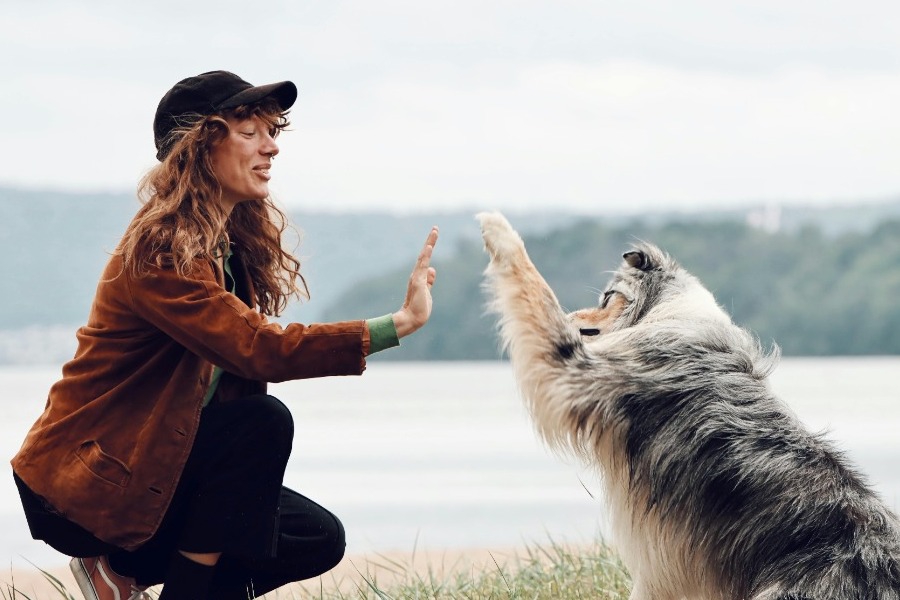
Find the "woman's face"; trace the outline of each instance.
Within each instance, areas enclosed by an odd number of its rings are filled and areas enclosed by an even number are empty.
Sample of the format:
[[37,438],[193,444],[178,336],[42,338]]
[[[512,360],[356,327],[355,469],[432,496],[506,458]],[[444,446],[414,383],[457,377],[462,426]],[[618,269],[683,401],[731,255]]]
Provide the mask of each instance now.
[[222,202],[228,212],[237,204],[249,200],[264,200],[269,194],[268,185],[272,160],[279,150],[268,124],[257,115],[246,119],[226,118],[229,130],[226,136],[212,147],[210,155],[213,172],[222,188]]

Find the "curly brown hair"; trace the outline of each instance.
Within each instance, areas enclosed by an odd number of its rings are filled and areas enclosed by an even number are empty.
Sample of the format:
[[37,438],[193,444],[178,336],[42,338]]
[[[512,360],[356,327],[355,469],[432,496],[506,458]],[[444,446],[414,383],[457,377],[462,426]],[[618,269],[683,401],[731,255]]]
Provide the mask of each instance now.
[[245,119],[257,116],[269,126],[273,137],[289,126],[288,113],[272,101],[237,107],[221,114],[183,116],[181,125],[170,135],[171,150],[160,164],[151,169],[141,181],[138,190],[142,205],[127,229],[116,252],[122,255],[126,269],[135,276],[142,276],[151,267],[175,269],[181,276],[188,276],[197,258],[213,259],[221,255],[223,244],[237,245],[255,287],[258,307],[263,314],[278,315],[285,309],[291,296],[309,298],[308,288],[300,272],[300,262],[283,247],[283,234],[290,227],[286,215],[269,196],[261,200],[248,200],[235,206],[229,215],[221,205],[222,189],[214,173],[210,160],[210,149],[225,137],[229,131],[226,118]]

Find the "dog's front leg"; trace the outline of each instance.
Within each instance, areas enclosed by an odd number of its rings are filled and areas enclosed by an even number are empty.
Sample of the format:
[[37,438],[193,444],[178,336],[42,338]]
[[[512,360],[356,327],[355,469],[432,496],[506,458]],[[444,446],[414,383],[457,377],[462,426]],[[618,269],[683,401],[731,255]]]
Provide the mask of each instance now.
[[501,342],[507,350],[523,395],[528,403],[539,429],[550,442],[560,430],[560,421],[567,416],[566,393],[560,390],[560,384],[566,382],[578,355],[583,353],[583,342],[560,305],[555,295],[529,258],[522,239],[502,215],[496,212],[478,214],[486,250],[490,256],[490,262],[485,272],[486,277],[485,286],[489,296],[491,309],[499,315]]
[[481,224],[485,247],[490,256],[490,263],[486,270],[486,288],[490,297],[491,307],[500,317],[500,331],[503,344],[509,350],[511,361],[523,363],[545,362],[548,368],[559,368],[563,363],[557,359],[569,359],[577,346],[582,344],[580,337],[576,335],[555,295],[529,258],[522,239],[500,213],[481,213],[477,216]]

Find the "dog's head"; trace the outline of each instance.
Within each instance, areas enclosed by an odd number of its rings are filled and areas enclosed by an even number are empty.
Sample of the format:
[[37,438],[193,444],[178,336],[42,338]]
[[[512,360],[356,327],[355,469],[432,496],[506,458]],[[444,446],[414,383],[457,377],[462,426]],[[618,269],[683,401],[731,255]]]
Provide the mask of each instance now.
[[598,306],[573,312],[569,316],[573,324],[578,327],[584,337],[591,337],[633,326],[646,321],[676,317],[689,319],[692,314],[706,318],[713,314],[718,318],[726,318],[712,296],[697,279],[682,268],[674,259],[654,245],[647,243],[640,243],[624,254],[622,264],[614,274],[602,295]]

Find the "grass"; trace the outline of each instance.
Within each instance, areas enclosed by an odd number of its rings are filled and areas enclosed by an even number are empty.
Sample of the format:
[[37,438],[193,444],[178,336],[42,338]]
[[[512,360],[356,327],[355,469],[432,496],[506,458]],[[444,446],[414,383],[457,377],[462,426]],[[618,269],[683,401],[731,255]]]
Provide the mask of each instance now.
[[[80,600],[69,592],[61,581],[50,573],[35,566],[53,590],[53,598],[60,598],[64,600]],[[6,590],[0,589],[0,599],[5,600],[38,600],[38,595],[30,596],[23,592],[16,589],[15,584],[15,580],[11,578],[10,582],[5,584]]]
[[396,565],[402,576],[382,588],[374,576],[363,576],[360,581],[365,583],[352,593],[337,592],[316,596],[322,600],[463,600],[526,600],[626,599],[629,592],[629,580],[624,569],[612,552],[605,546],[572,549],[554,544],[549,546],[533,547],[508,561],[495,560],[476,571],[453,570],[449,573],[430,569],[423,573],[412,570],[403,570],[405,565]]
[[[368,559],[363,571],[354,565],[340,577],[326,575],[317,579],[283,588],[265,595],[266,600],[580,600],[623,600],[628,597],[630,581],[624,568],[612,550],[602,543],[587,546],[569,547],[551,541],[547,544],[531,546],[511,557],[499,557],[489,553],[483,562],[458,560],[449,565],[417,562],[415,552],[409,559],[399,559],[381,555]],[[41,571],[54,590],[49,597],[26,596],[11,583],[6,584],[6,590],[0,590],[0,600],[80,600],[80,594],[72,594],[48,573]]]

